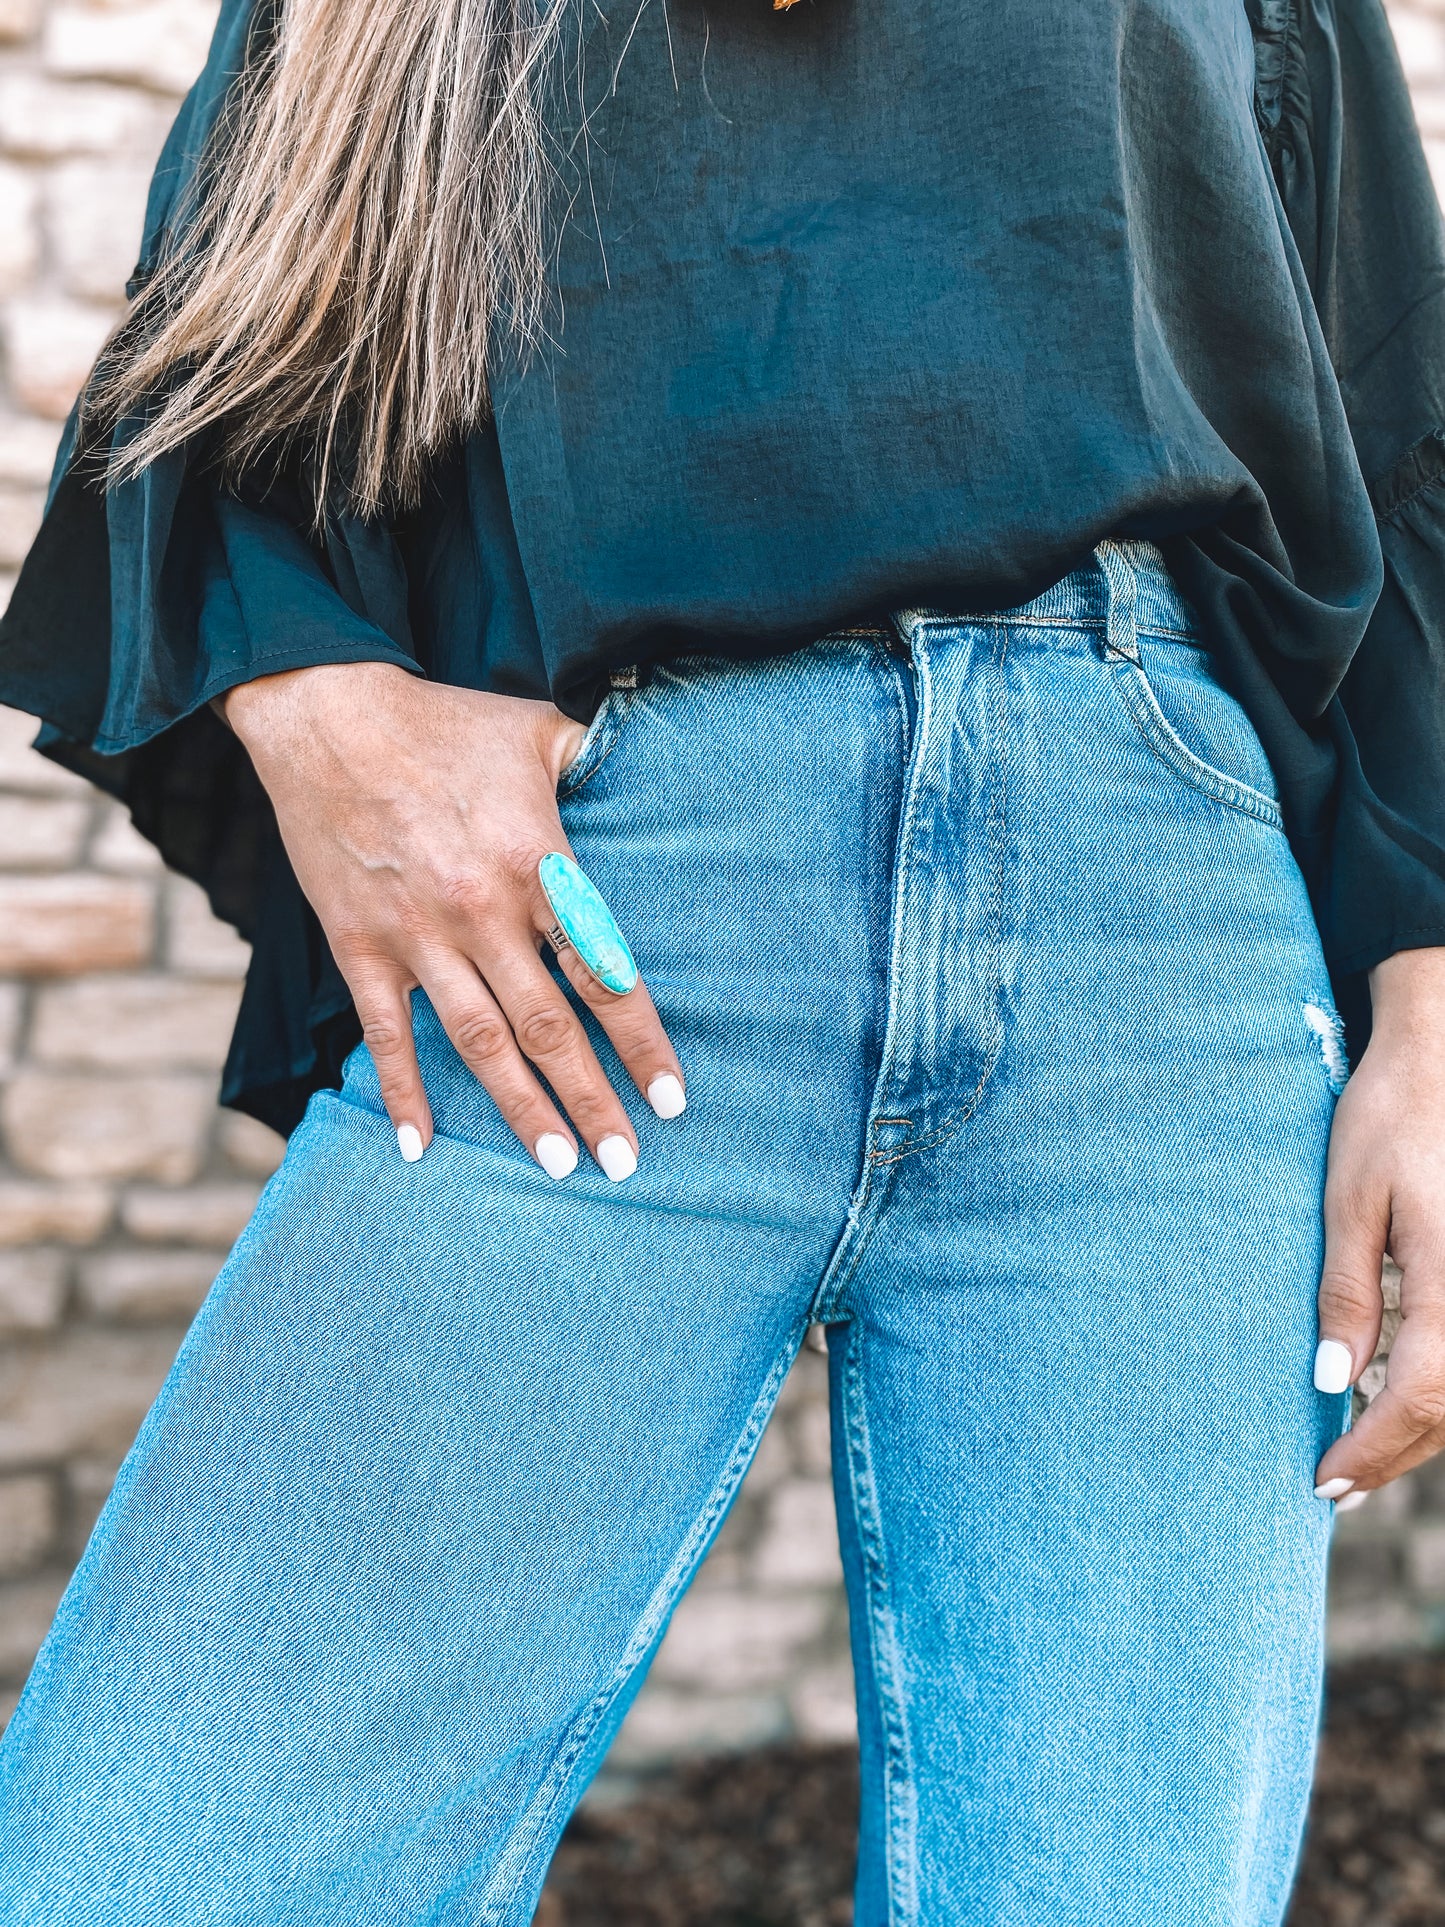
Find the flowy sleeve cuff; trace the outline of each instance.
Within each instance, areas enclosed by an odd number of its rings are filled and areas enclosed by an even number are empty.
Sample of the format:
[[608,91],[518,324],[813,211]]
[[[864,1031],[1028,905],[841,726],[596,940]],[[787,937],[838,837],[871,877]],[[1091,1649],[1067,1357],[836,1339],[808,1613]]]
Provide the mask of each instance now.
[[65,454],[46,516],[0,625],[0,701],[43,719],[36,747],[121,800],[169,866],[203,886],[213,909],[257,948],[221,1098],[284,1131],[297,1122],[311,1088],[338,1079],[340,1061],[359,1033],[347,990],[286,858],[271,804],[242,746],[209,707],[209,698],[256,676],[319,663],[386,661],[417,672],[408,623],[406,571],[389,530],[340,519],[322,542],[274,500],[243,500],[194,470],[179,453],[164,458],[137,481],[108,491]]
[[1341,768],[1324,936],[1333,967],[1342,975],[1363,972],[1398,950],[1445,945],[1445,431],[1435,431],[1415,444],[1372,488],[1384,564],[1383,589],[1339,693],[1331,721]]

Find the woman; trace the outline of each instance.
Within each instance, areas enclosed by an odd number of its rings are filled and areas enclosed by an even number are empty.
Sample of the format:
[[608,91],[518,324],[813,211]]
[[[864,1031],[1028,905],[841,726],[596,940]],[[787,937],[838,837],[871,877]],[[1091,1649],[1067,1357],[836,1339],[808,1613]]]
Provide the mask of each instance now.
[[[0,1918],[9,1924],[527,1922],[554,1846],[726,1509],[809,1322],[825,1323],[863,1753],[859,1923],[1263,1927],[1284,1915],[1314,1760],[1330,1515],[1438,1450],[1445,1427],[1445,236],[1378,0],[1095,0],[1089,5],[675,3],[640,12],[294,0],[280,18],[233,0],[157,174],[133,314],[97,373],[5,627],[0,696],[42,715],[49,752],[105,782],[256,943],[225,1096],[293,1132],[286,1159],[190,1333],[99,1523],[0,1753]],[[1348,1388],[1376,1346],[1384,1249],[1402,1266],[1405,1319],[1385,1392],[1351,1430]]]

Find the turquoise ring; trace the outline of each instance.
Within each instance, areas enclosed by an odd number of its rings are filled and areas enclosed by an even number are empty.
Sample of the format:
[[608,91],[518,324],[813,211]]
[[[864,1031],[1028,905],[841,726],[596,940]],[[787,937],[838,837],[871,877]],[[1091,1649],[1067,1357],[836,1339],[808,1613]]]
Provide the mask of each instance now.
[[632,990],[638,980],[638,970],[624,936],[600,892],[571,857],[556,851],[543,856],[539,864],[539,878],[556,923],[545,933],[555,952],[570,945],[593,976],[609,990],[622,995]]

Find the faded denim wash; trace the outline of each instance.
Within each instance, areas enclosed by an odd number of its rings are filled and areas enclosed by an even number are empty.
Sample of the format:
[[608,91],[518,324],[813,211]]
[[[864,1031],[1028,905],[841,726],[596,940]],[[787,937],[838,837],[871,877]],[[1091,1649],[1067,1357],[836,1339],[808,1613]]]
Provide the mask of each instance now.
[[[923,601],[960,616],[1025,602],[1119,533],[1156,539],[1270,756],[1356,1058],[1369,1036],[1368,968],[1398,950],[1445,943],[1445,225],[1385,8],[1376,0],[836,0],[788,8],[682,0],[609,9],[580,0],[563,28],[544,118],[555,177],[549,343],[523,372],[498,343],[491,414],[434,471],[415,512],[365,521],[337,510],[316,530],[303,448],[226,486],[203,435],[122,486],[94,487],[101,451],[63,436],[50,507],[0,621],[0,700],[46,718],[42,749],[124,800],[150,839],[254,945],[223,1084],[227,1102],[289,1132],[314,1088],[335,1087],[361,1024],[247,756],[206,700],[263,674],[321,662],[392,661],[448,684],[552,700],[588,719],[614,666],[703,650],[754,657]],[[239,69],[283,17],[273,0],[222,0],[212,50],[159,158],[133,292],[193,233],[209,137],[230,116]]]
[[864,1790],[857,1923],[879,1927],[1278,1927],[1294,1870],[1316,1745],[1330,1507],[1312,1497],[1313,1468],[1349,1409],[1311,1386],[1323,1168],[1334,1099],[1326,966],[1256,734],[1213,675],[1185,604],[1149,543],[1107,541],[1088,564],[1018,609],[966,621],[921,611],[752,665],[684,657],[616,687],[562,785],[567,832],[627,931],[690,1077],[686,1115],[665,1125],[634,1101],[641,1168],[616,1187],[589,1163],[557,1185],[518,1147],[418,996],[415,1017],[438,1133],[419,1165],[401,1162],[365,1049],[353,1053],[342,1092],[319,1094],[187,1339],[102,1515],[0,1752],[0,1920],[8,1927],[526,1927],[559,1832],[601,1758],[735,1491],[810,1319],[829,1326],[837,1496],[860,1692]]

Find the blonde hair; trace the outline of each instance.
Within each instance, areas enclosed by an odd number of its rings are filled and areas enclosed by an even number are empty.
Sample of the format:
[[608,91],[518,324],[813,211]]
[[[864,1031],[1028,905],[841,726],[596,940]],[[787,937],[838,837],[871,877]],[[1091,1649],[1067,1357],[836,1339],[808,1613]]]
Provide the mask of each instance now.
[[340,471],[350,507],[363,515],[416,501],[432,457],[487,416],[494,329],[525,350],[545,333],[544,213],[551,174],[538,85],[568,0],[285,0],[276,32],[258,33],[185,210],[153,276],[109,343],[85,398],[85,417],[112,423],[136,413],[143,424],[109,456],[110,479],[132,478],[158,456],[205,432],[231,473],[278,448],[301,444],[315,460],[318,513]]

